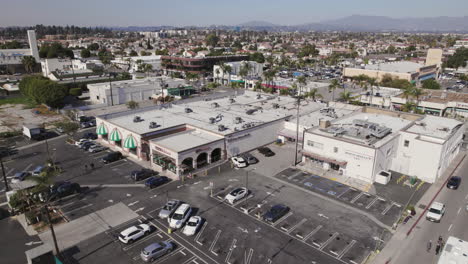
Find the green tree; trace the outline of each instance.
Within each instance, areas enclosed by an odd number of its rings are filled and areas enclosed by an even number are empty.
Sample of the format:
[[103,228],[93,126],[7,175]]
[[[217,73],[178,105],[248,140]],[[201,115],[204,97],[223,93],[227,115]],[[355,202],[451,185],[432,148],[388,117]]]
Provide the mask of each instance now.
[[457,49],[454,55],[448,57],[447,61],[444,64],[445,67],[453,68],[457,69],[461,67],[466,67],[468,59],[468,48],[462,47],[458,49]]
[[140,108],[139,107],[139,103],[132,100],[130,102],[129,100],[126,104],[126,105],[128,108],[133,110],[134,109]]
[[315,45],[306,44],[306,45],[301,48],[297,55],[300,59],[301,58],[308,56],[317,56],[319,53],[319,51],[317,50]]
[[353,98],[354,100],[354,98],[351,93],[352,92],[346,91],[344,91],[340,93],[340,100],[345,101],[347,103],[349,103]]
[[70,136],[71,136],[77,132],[80,127],[78,123],[69,121],[67,120],[68,121],[63,121],[55,123],[55,126],[59,128],[63,129],[64,133]]
[[91,57],[91,54],[90,50],[86,49],[84,49],[80,51],[80,54],[82,58],[87,58]]
[[99,50],[100,46],[99,48],[99,44],[95,43],[93,43],[89,45],[87,49],[92,51],[96,51]]
[[219,37],[214,33],[211,33],[206,36],[205,40],[208,46],[216,47],[219,41]]
[[249,55],[249,60],[252,61],[256,61],[258,63],[263,63],[265,62],[265,58],[263,54],[264,53],[258,52],[254,52]]
[[425,89],[439,90],[441,87],[441,86],[436,80],[432,79],[428,79],[423,81],[422,82],[422,87]]
[[32,73],[36,64],[36,61],[34,57],[30,56],[23,56],[21,60],[23,65],[28,73]]
[[251,70],[252,67],[249,62],[244,62],[241,67],[239,71],[239,74],[244,81],[245,87],[246,89],[247,87],[247,83],[246,78],[249,74]]
[[315,102],[316,98],[323,98],[323,96],[322,95],[318,93],[318,89],[316,88],[311,89],[309,92],[308,91],[305,95],[305,97],[312,98]]
[[74,54],[72,50],[68,48],[64,48],[60,43],[53,43],[51,44],[46,44],[42,46],[41,47],[39,51],[39,56],[42,58],[74,58]]
[[81,88],[77,87],[78,88],[72,88],[69,90],[69,94],[72,96],[81,96],[82,94],[82,92]]
[[13,41],[4,43],[5,44],[0,44],[0,49],[20,49],[22,47],[20,43],[18,41],[14,40]]
[[386,52],[389,54],[395,54],[397,51],[396,47],[392,45],[391,45],[387,48]]
[[130,56],[134,57],[132,56],[138,56],[138,54],[135,50],[131,50],[129,54],[129,56]]
[[66,87],[53,81],[41,76],[30,76],[22,79],[19,84],[19,88],[21,93],[31,99],[38,104],[45,104],[51,107],[58,108],[63,106],[63,99],[68,95],[68,91]]
[[169,53],[167,49],[159,49],[161,50],[156,50],[155,53],[155,55],[168,55]]

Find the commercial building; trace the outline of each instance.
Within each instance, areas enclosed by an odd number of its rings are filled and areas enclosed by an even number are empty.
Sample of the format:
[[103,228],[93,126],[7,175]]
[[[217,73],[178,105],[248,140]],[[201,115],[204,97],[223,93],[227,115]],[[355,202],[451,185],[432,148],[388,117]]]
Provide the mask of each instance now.
[[87,87],[89,89],[90,101],[94,104],[115,105],[127,103],[129,101],[135,101],[137,102],[169,95],[176,96],[180,96],[189,95],[194,92],[191,86],[187,84],[185,80],[163,76],[159,77],[155,77],[142,79],[118,81],[110,83],[108,82],[102,83],[88,84]]
[[243,65],[249,65],[248,67],[249,71],[246,77],[249,78],[260,78],[263,74],[263,63],[258,63],[254,61],[238,61],[234,62],[228,62],[224,64],[231,67],[231,72],[224,72],[222,68],[218,65],[214,65],[213,70],[213,76],[215,81],[223,84],[227,84],[230,82],[237,82],[244,83],[243,77],[240,74],[242,67],[246,67]]
[[14,71],[19,70],[19,68],[24,68],[22,64],[22,58],[25,56],[31,56],[35,58],[36,62],[40,61],[39,55],[36,37],[35,30],[29,30],[27,31],[29,47],[28,49],[0,49],[0,68],[8,68]]
[[[97,133],[102,143],[122,152],[129,157],[148,163],[154,169],[158,171],[167,171],[168,175],[175,179],[185,176],[189,173],[196,173],[221,163],[231,157],[273,142],[277,140],[279,131],[284,130],[284,121],[296,114],[295,99],[288,97],[273,96],[246,91],[244,94],[231,97],[223,97],[215,99],[207,98],[196,101],[183,101],[126,112],[97,116]],[[302,107],[305,114],[318,107],[314,101]]]
[[456,40],[454,47],[456,49],[461,48],[463,47],[468,48],[468,39],[464,39],[460,40]]
[[[261,85],[264,87],[271,88],[275,90],[276,91],[293,89],[293,87],[295,82],[297,86],[300,84],[297,84],[296,79],[292,78],[275,78],[274,80],[270,82],[262,81]],[[302,88],[302,93],[306,93],[309,92],[314,89],[318,89],[318,90],[326,88],[328,92],[328,89],[329,83],[313,82],[307,82],[307,84],[303,87]]]
[[117,65],[122,69],[129,71],[131,73],[141,70],[141,65],[148,64],[152,66],[152,71],[157,71],[161,70],[161,56],[159,55],[151,55],[149,56],[139,56],[131,57],[117,58],[111,61],[113,63]]
[[452,119],[430,116],[422,116],[376,109],[372,108],[364,108],[358,113],[354,112],[350,115],[331,121],[321,121],[320,126],[305,131],[304,136],[303,163],[307,166],[319,167],[325,170],[330,170],[342,175],[370,183],[374,183],[381,172],[394,171],[410,176],[414,176],[431,183],[441,176],[460,149],[464,129],[460,129],[464,124]]
[[445,244],[443,249],[441,250],[441,254],[439,259],[437,263],[440,264],[461,264],[468,263],[468,241],[463,240],[452,236],[449,236]]
[[51,59],[43,59],[41,62],[42,73],[44,77],[47,77],[53,80],[61,80],[73,78],[73,76],[78,79],[79,78],[87,78],[92,76],[96,77],[102,74],[93,73],[93,69],[100,68],[95,62],[82,59],[65,59],[53,58]]
[[166,73],[174,72],[178,72],[182,73],[189,72],[199,74],[207,74],[212,72],[215,65],[222,63],[238,61],[244,61],[248,60],[249,56],[247,55],[226,55],[224,56],[211,56],[194,58],[178,56],[162,56],[162,66]]
[[437,78],[438,69],[438,65],[429,65],[427,66],[412,62],[406,61],[399,61],[397,62],[383,63],[370,65],[366,65],[361,68],[344,68],[343,73],[343,77],[351,79],[360,75],[365,75],[371,78],[377,79],[377,81],[381,81],[384,76],[392,76],[390,77],[406,80],[414,84],[418,84],[422,81],[429,79],[433,79]]

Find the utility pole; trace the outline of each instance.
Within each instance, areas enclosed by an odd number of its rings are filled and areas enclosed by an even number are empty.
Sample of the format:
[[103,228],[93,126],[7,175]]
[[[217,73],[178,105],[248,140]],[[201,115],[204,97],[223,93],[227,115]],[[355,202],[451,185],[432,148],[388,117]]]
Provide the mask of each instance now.
[[111,106],[114,106],[113,96],[112,85],[112,81],[111,77],[112,73],[109,72],[109,82],[110,90],[111,102]]
[[46,211],[46,214],[49,225],[49,229],[50,228],[53,240],[56,253],[56,255],[59,255],[60,252],[59,249],[55,233],[54,228],[52,223],[48,206],[47,202],[46,205],[44,207]]
[[299,85],[299,93],[297,96],[297,107],[296,126],[296,134],[295,154],[294,165],[295,167],[298,163],[298,153],[299,135],[299,120],[300,106],[300,102],[302,94],[302,85],[303,84]]
[[9,190],[9,188],[7,180],[4,166],[3,162],[3,158],[0,153],[0,163],[2,171],[4,183],[6,192],[10,191]]

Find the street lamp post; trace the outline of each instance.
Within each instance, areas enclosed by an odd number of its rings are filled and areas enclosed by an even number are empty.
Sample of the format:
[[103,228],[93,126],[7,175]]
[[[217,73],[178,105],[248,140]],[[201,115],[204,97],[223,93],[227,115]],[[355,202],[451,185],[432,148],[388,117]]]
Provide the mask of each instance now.
[[2,171],[4,183],[5,185],[5,189],[7,193],[9,190],[9,188],[7,180],[4,166],[3,162],[3,158],[0,153],[0,163]]
[[111,102],[111,106],[114,106],[113,95],[112,84],[112,80],[111,75],[113,78],[113,73],[109,73],[109,82],[110,90]]
[[53,240],[56,253],[56,255],[59,255],[60,252],[59,249],[56,237],[55,232],[52,221],[51,220],[50,213],[48,205],[48,202],[47,202],[44,207],[46,211],[46,214],[49,225],[49,229],[50,228]]
[[296,135],[295,154],[294,165],[295,167],[298,163],[298,153],[299,135],[299,127],[300,129],[299,123],[300,105],[301,98],[302,94],[302,85],[300,85],[299,88],[299,93],[297,96],[297,107],[296,126]]

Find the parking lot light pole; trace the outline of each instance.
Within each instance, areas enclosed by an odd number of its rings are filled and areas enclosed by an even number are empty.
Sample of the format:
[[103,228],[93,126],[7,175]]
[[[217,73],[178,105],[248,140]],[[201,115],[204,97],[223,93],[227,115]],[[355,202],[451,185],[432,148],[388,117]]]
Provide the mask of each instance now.
[[4,183],[6,192],[10,191],[9,190],[9,188],[6,175],[3,161],[3,156],[2,158],[0,153],[0,163],[2,171]]
[[52,221],[51,220],[48,204],[46,202],[46,205],[44,207],[46,211],[47,221],[48,219],[49,224],[49,228],[50,228],[53,240],[56,253],[56,255],[59,255],[60,253],[56,237]]

